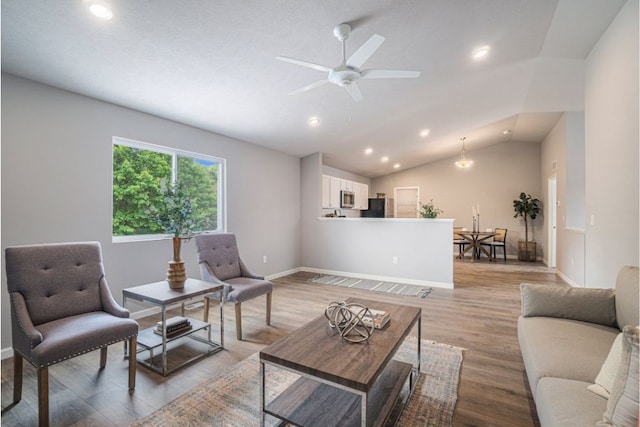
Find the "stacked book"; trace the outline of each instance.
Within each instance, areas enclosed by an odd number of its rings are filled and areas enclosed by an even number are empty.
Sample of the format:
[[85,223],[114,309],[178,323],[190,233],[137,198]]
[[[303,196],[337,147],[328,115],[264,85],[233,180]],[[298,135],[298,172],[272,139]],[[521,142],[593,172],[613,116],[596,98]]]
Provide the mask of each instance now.
[[362,320],[367,326],[371,326],[372,323],[375,329],[382,329],[389,321],[392,315],[388,312],[380,310],[370,309],[372,316],[365,316]]
[[[188,318],[177,316],[166,320],[166,336],[169,338],[183,333],[192,329],[192,326]],[[161,335],[163,334],[162,326],[162,322],[157,322],[156,329],[155,327],[154,333]]]
[[[381,310],[369,309],[371,316],[367,315],[361,317],[362,322],[369,327],[373,326],[376,329],[383,329],[389,321],[391,317],[391,313]],[[363,308],[359,306],[353,306],[349,308],[354,314],[359,315]]]

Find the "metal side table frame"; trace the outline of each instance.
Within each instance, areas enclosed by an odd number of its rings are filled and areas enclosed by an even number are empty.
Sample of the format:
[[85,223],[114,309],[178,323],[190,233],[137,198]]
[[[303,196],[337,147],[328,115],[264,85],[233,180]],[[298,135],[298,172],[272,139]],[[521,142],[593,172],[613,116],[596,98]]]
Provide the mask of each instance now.
[[[123,290],[123,308],[129,299],[151,304],[161,308],[162,335],[156,334],[153,327],[147,328],[141,331],[138,336],[139,349],[138,354],[145,351],[149,352],[149,360],[137,359],[138,363],[161,375],[165,376],[184,366],[209,355],[221,351],[224,347],[224,312],[223,285],[203,281],[195,279],[187,279],[183,289],[171,289],[166,281],[147,284],[129,288]],[[220,343],[211,340],[211,324],[197,319],[189,318],[193,328],[174,337],[167,337],[166,330],[166,313],[169,306],[181,303],[181,315],[184,316],[184,304],[187,300],[217,292],[220,296]],[[168,343],[181,338],[190,338],[208,345],[208,350],[189,359],[177,366],[169,369],[167,365]],[[153,364],[154,349],[161,346],[161,365]],[[206,338],[200,337],[194,333],[202,330],[206,331]],[[125,342],[125,357],[128,357],[128,350]]]

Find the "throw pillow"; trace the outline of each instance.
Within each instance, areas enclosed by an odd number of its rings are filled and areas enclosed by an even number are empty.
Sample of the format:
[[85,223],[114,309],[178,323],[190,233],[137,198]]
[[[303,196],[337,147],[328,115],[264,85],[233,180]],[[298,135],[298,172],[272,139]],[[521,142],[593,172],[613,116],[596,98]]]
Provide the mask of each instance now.
[[599,373],[595,379],[595,384],[588,386],[588,389],[597,394],[607,399],[609,399],[612,386],[622,359],[623,348],[622,337],[622,332],[616,338],[613,343],[609,353],[603,364]]
[[523,317],[550,317],[572,319],[610,326],[616,326],[615,295],[615,289],[575,288],[567,286],[521,283],[521,313]]
[[599,427],[618,426],[634,426],[638,425],[639,402],[639,381],[640,361],[639,357],[640,339],[640,327],[625,326],[623,330],[623,350],[621,363],[612,386],[611,393],[607,406],[607,409],[603,415],[603,420],[595,424]]

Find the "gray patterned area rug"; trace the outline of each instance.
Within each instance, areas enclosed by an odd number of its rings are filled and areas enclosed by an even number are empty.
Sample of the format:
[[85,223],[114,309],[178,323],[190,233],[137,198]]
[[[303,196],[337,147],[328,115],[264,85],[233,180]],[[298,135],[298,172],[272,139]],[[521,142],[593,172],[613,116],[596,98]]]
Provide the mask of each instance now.
[[342,276],[328,275],[319,275],[309,280],[309,282],[343,287],[350,288],[354,288],[387,293],[398,295],[426,297],[432,292],[433,288],[423,286],[367,279],[351,278]]
[[[259,361],[258,353],[254,353],[224,373],[197,386],[156,411],[132,424],[133,427],[168,427],[223,426],[244,427],[260,425],[259,391],[260,387]],[[461,348],[422,339],[422,349],[421,373],[413,393],[402,411],[397,425],[405,427],[412,426],[447,427],[452,426],[452,418],[457,398],[457,390],[461,365],[463,360]],[[270,373],[269,388],[267,396],[268,402],[299,377],[289,372],[279,370]],[[409,337],[398,351],[395,357],[400,360],[410,362],[415,360],[417,339]],[[269,420],[265,425],[277,425],[276,420]]]

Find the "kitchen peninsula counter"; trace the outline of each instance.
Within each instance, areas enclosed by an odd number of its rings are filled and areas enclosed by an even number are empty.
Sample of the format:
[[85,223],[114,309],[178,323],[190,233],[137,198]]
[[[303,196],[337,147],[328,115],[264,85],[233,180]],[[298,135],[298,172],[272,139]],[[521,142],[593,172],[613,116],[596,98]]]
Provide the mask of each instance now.
[[306,249],[304,270],[326,274],[331,274],[436,287],[453,288],[453,253],[452,236],[454,219],[391,218],[327,217],[318,217],[315,228],[305,238],[312,239],[313,244],[303,245]]

